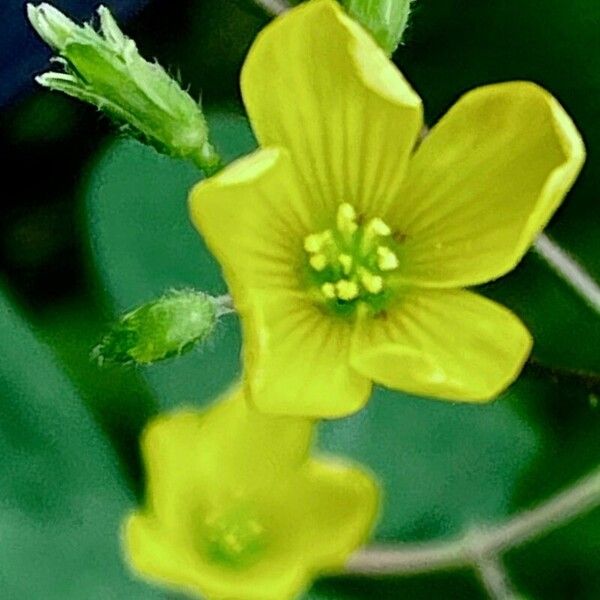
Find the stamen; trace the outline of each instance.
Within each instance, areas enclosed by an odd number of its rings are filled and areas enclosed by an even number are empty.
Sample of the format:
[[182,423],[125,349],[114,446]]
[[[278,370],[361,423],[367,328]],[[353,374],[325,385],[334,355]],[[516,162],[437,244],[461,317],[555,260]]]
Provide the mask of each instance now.
[[377,262],[379,268],[383,271],[390,271],[395,269],[398,267],[399,263],[398,259],[395,253],[385,246],[379,246],[377,249],[377,253],[378,257]]
[[380,275],[375,275],[366,269],[362,269],[360,273],[361,281],[362,285],[368,292],[372,294],[376,294],[380,293],[383,289],[383,279]]
[[327,244],[333,238],[331,230],[326,230],[321,232],[309,235],[305,238],[304,243],[304,249],[309,253],[316,253],[321,251]]
[[327,257],[323,254],[315,254],[309,258],[309,262],[312,268],[319,272],[324,270],[328,264]]
[[379,218],[374,218],[369,221],[366,227],[366,234],[371,233],[383,237],[391,235],[391,230],[387,224],[383,220]]
[[351,256],[347,254],[341,254],[338,258],[339,263],[342,265],[343,270],[344,274],[349,275],[351,271],[353,263],[353,260]]
[[342,300],[346,301],[350,301],[356,299],[359,295],[359,290],[358,286],[356,282],[345,279],[341,279],[336,284],[336,289],[337,297]]
[[326,299],[334,299],[336,296],[336,289],[334,284],[329,282],[325,283],[321,286],[321,291]]
[[395,234],[384,220],[378,217],[363,219],[350,203],[344,202],[337,207],[335,227],[307,235],[304,239],[305,259],[310,270],[307,283],[311,286],[315,286],[321,298],[329,309],[349,315],[361,304],[369,304],[375,313],[380,311],[390,295],[387,289],[387,272],[395,270],[400,265],[396,252]]
[[352,234],[357,230],[358,226],[356,222],[356,212],[353,206],[348,203],[341,203],[338,209],[336,222],[337,228],[341,233]]
[[265,548],[266,540],[266,533],[261,523],[256,520],[253,515],[242,508],[219,515],[215,515],[205,521],[201,537],[207,557],[212,561],[221,565],[232,568],[243,568],[256,562],[261,556]]

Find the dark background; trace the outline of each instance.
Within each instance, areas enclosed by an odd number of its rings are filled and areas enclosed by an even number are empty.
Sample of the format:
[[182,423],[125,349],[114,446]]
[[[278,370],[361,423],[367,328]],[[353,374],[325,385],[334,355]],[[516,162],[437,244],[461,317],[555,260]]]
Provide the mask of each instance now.
[[[135,144],[117,140],[113,126],[92,108],[36,88],[31,79],[46,68],[49,52],[26,25],[23,2],[7,0],[0,9],[0,142],[4,191],[0,227],[0,270],[12,302],[22,310],[62,365],[87,408],[117,450],[121,468],[133,489],[141,492],[141,479],[136,438],[148,416],[188,399],[191,362],[222,366],[217,376],[203,375],[203,398],[213,395],[235,376],[239,335],[235,322],[224,327],[209,350],[150,370],[100,369],[88,360],[89,351],[116,313],[180,283],[223,292],[218,269],[202,249],[195,262],[196,236],[186,227],[185,190],[200,176],[192,167],[163,160]],[[495,520],[547,496],[598,464],[600,453],[600,416],[594,391],[575,380],[528,368],[518,384],[487,413],[414,399],[392,400],[381,390],[363,418],[323,429],[324,446],[341,451],[357,446],[356,457],[385,472],[386,485],[397,485],[378,535],[381,539],[416,540],[454,534],[475,522]],[[550,234],[600,280],[599,208],[600,170],[600,3],[593,0],[487,0],[417,0],[406,41],[393,58],[424,99],[428,122],[433,123],[463,91],[482,84],[512,79],[529,79],[540,83],[558,98],[576,122],[588,146],[588,160],[581,177],[549,228]],[[155,57],[200,96],[214,123],[216,142],[231,156],[250,150],[254,144],[242,117],[237,78],[247,48],[268,17],[248,0],[157,0],[144,2],[106,1],[147,58]],[[515,273],[481,290],[516,310],[535,334],[535,359],[551,367],[600,371],[600,328],[598,317],[534,255],[529,255]],[[512,577],[527,598],[600,598],[600,515],[596,512],[506,557]],[[384,581],[324,581],[315,588],[315,598],[483,598],[475,578],[468,574],[442,574],[434,576]],[[97,2],[63,0],[54,4],[75,17],[89,18]],[[465,479],[463,464],[480,465]],[[398,439],[405,457],[396,461]],[[447,465],[462,473],[454,478]],[[393,402],[402,402],[401,415]],[[475,497],[481,488],[488,496]]]

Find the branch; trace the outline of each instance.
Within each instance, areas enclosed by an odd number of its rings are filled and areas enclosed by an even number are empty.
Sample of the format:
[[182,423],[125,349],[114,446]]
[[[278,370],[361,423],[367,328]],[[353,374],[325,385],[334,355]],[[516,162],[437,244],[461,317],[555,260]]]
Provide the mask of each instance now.
[[563,525],[600,505],[600,466],[591,473],[579,480],[571,487],[547,500],[534,509],[519,514],[509,519],[503,524],[487,528],[477,528],[454,540],[449,541],[399,545],[385,545],[373,546],[357,553],[350,560],[347,566],[347,573],[358,575],[402,575],[468,567],[474,567],[482,572],[481,557],[497,557],[509,550]]
[[600,393],[600,373],[584,370],[550,366],[543,363],[532,356],[527,363],[528,373],[557,381],[576,384],[584,387],[590,393]]
[[275,16],[281,14],[287,10],[291,7],[286,0],[254,0],[256,4],[262,8],[268,13]]
[[555,242],[545,234],[541,234],[534,245],[534,249],[537,254],[548,263],[558,276],[571,286],[596,313],[600,314],[600,287],[591,275],[570,255],[565,251]]
[[501,560],[497,557],[482,556],[477,559],[476,564],[479,577],[489,596],[494,600],[516,600],[520,597],[515,591],[509,579]]

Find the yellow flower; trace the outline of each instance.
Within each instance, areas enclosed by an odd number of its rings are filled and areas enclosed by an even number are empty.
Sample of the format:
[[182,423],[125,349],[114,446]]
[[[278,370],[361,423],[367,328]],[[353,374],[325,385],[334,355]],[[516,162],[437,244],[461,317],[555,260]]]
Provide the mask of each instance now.
[[517,377],[533,343],[524,325],[508,310],[463,288],[496,279],[514,268],[552,215],[575,180],[585,158],[583,142],[568,115],[550,94],[531,82],[512,82],[480,87],[462,97],[416,148],[423,121],[421,100],[372,39],[331,0],[312,0],[277,19],[258,36],[247,58],[241,77],[242,94],[261,149],[194,188],[190,199],[192,219],[223,266],[244,324],[250,398],[262,411],[332,418],[361,409],[369,395],[372,381],[407,392],[454,400],[481,401],[493,398]]
[[125,547],[133,567],[148,578],[212,600],[283,600],[295,597],[319,573],[339,569],[370,532],[378,508],[378,488],[373,479],[359,468],[308,458],[313,423],[304,419],[268,416],[251,410],[240,392],[236,392],[204,412],[187,411],[159,417],[149,425],[142,438],[142,447],[147,473],[147,507],[129,516],[125,526]]

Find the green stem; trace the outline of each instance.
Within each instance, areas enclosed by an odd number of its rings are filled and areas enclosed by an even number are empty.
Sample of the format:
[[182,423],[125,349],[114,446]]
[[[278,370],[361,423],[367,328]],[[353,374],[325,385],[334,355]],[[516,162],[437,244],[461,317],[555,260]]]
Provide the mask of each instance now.
[[224,167],[225,163],[221,156],[217,153],[213,145],[207,141],[201,148],[190,157],[196,166],[202,170],[207,177],[214,175]]

